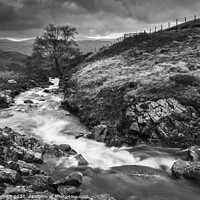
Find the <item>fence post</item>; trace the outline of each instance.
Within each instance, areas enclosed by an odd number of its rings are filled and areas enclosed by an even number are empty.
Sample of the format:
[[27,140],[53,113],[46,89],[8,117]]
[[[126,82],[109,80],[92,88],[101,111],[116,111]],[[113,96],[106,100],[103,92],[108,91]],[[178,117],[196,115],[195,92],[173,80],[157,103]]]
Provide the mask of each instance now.
[[185,25],[187,21],[186,17],[185,16]]
[[168,22],[168,28],[170,28],[170,22]]
[[151,28],[150,30],[150,35],[151,33]]
[[194,15],[194,21],[196,21],[196,15]]
[[155,33],[156,31],[156,25],[155,27]]
[[161,32],[163,29],[163,25],[161,23]]
[[176,27],[178,24],[178,19],[176,19]]

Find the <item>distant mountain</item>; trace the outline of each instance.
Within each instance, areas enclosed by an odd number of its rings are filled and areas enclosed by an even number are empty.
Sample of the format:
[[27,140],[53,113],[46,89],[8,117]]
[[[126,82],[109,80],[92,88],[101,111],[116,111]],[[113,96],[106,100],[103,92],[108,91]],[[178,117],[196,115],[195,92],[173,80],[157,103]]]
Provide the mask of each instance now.
[[[31,55],[32,51],[32,47],[34,40],[35,39],[32,39],[24,41],[13,41],[6,39],[0,39],[0,50],[8,51],[12,51],[17,52],[28,55]],[[81,41],[77,41],[78,46],[80,50],[84,53],[86,53],[92,51],[94,52],[100,50],[98,49],[104,46],[110,45],[111,41],[95,40],[79,40]]]
[[14,67],[18,67],[19,68],[20,66],[23,67],[25,66],[26,60],[28,56],[20,53],[19,52],[15,52],[7,51],[0,50],[0,71],[9,70],[10,70]]
[[0,50],[8,51],[17,52],[28,55],[31,55],[32,51],[32,47],[34,40],[19,41],[18,42],[9,40],[7,39],[0,39]]

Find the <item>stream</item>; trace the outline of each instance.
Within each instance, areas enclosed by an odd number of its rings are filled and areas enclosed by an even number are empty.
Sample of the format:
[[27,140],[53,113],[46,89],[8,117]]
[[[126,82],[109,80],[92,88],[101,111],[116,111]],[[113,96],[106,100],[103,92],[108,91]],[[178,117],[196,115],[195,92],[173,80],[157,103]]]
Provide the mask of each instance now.
[[[73,170],[78,170],[84,173],[83,183],[80,187],[82,190],[82,194],[92,195],[103,194],[109,194],[118,200],[200,200],[200,184],[182,179],[178,180],[171,178],[171,167],[176,159],[171,155],[179,149],[174,149],[158,147],[151,147],[147,145],[143,145],[131,148],[130,147],[116,148],[115,147],[109,148],[102,143],[87,139],[83,137],[76,139],[76,136],[82,133],[87,133],[88,129],[80,122],[78,118],[67,111],[60,108],[60,104],[63,98],[63,94],[52,92],[58,88],[59,79],[50,79],[53,84],[47,88],[50,92],[44,92],[44,88],[34,88],[22,93],[15,98],[15,103],[10,107],[6,109],[0,110],[0,128],[7,126],[17,132],[35,136],[47,143],[54,144],[68,144],[80,154],[88,161],[90,167],[84,170],[77,167],[77,160],[72,156],[68,159],[63,158],[59,159],[48,159],[42,168],[50,173],[56,181],[66,175],[66,170],[70,168]],[[33,102],[23,103],[27,100],[31,100]]]

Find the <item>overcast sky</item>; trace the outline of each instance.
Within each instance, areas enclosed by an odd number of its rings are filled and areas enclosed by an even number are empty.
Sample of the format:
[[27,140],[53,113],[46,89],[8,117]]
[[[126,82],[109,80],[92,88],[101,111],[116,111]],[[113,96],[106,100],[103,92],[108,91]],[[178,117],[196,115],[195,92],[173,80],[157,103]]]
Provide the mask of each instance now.
[[175,22],[175,19],[183,20],[185,16],[189,19],[192,19],[195,14],[200,18],[200,0],[0,0],[0,37],[16,37],[21,38],[34,37],[41,34],[45,26],[50,23],[57,25],[70,25],[77,28],[80,38],[85,37],[92,37],[96,38],[107,37],[117,37],[126,32],[137,32],[146,29],[148,32],[151,27],[153,30],[156,24],[159,28],[161,23],[166,24],[167,21]]

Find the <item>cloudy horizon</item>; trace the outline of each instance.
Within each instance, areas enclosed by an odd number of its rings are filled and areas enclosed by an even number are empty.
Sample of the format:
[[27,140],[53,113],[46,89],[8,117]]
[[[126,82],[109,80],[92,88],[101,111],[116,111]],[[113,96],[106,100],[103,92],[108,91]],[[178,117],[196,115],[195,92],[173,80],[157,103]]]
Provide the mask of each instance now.
[[153,30],[156,25],[159,30],[161,22],[166,28],[168,20],[172,22],[171,24],[175,23],[175,19],[178,18],[180,22],[184,20],[184,16],[191,20],[196,14],[198,19],[200,16],[199,10],[200,6],[200,0],[167,0],[163,1],[159,0],[0,0],[0,38],[10,38],[16,40],[31,38],[41,35],[46,25],[50,23],[57,25],[69,25],[73,27],[76,27],[79,33],[78,38],[81,39],[110,39],[119,37],[125,33],[147,31],[151,28]]

